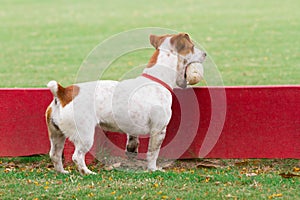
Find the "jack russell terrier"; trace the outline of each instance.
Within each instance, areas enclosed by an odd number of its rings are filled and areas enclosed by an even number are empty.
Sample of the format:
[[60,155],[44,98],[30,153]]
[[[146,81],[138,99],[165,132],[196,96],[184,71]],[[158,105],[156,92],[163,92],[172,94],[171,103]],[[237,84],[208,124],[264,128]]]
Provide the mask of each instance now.
[[187,76],[187,67],[194,63],[203,63],[206,57],[206,53],[196,48],[190,38],[188,34],[183,33],[158,36],[154,35],[150,35],[150,43],[156,49],[142,75],[132,79],[120,81],[115,81],[105,80],[75,84],[64,88],[55,81],[50,81],[47,86],[54,95],[54,99],[48,107],[46,111],[46,120],[51,144],[50,157],[54,165],[55,170],[62,173],[69,173],[63,168],[62,159],[62,155],[66,137],[75,144],[75,150],[72,158],[78,169],[81,174],[96,174],[87,168],[85,161],[85,154],[89,151],[93,144],[94,136],[94,129],[98,124],[105,131],[120,132],[128,134],[128,138],[126,150],[129,153],[137,153],[139,143],[138,136],[149,134],[150,138],[147,155],[147,166],[149,170],[153,171],[157,170],[156,162],[158,157],[161,145],[165,137],[166,132],[166,128],[170,120],[172,113],[171,107],[172,103],[172,89],[175,87],[186,88],[188,83]]

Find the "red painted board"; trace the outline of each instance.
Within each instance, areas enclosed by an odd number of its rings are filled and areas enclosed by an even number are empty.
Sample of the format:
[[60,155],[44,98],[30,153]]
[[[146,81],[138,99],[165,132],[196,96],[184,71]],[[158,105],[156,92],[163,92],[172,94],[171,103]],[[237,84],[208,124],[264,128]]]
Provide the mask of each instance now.
[[[175,90],[174,101],[172,107],[173,113],[171,121],[167,129],[167,135],[161,149],[160,157],[180,159],[205,157],[208,158],[300,158],[300,86],[263,86],[248,87],[220,87],[198,88],[183,90]],[[105,140],[108,148],[112,156],[124,156],[124,151],[127,137],[123,134],[109,132],[105,134],[98,131],[96,132],[101,135],[101,141]],[[141,155],[140,158],[145,158],[145,153],[147,152],[148,138],[141,138],[139,151]],[[65,152],[66,160],[70,161],[71,155],[69,155],[73,150],[70,146],[68,152]],[[101,151],[94,147],[91,154],[94,155]],[[87,161],[93,160],[90,154]],[[96,142],[93,146],[97,146]]]
[[1,133],[0,142],[0,157],[11,156],[24,156],[38,154],[48,154],[50,145],[45,120],[45,111],[52,98],[50,91],[46,89],[0,89],[0,135]]
[[[258,86],[254,87],[221,87],[197,88],[185,90],[175,90],[172,119],[167,129],[167,135],[162,147],[160,156],[170,158],[195,158],[199,157],[216,158],[300,158],[300,86]],[[44,115],[47,105],[52,101],[52,96],[48,89],[0,89],[0,156],[24,156],[38,154],[47,154],[50,148]],[[95,137],[95,143],[92,151],[92,155],[100,154],[123,155],[126,142],[126,135],[116,133],[104,133],[97,129]],[[148,138],[142,138],[139,150],[141,158],[146,156]],[[67,142],[65,153],[66,160],[70,160],[73,149],[71,145]],[[89,155],[87,159],[92,160],[93,156]]]
[[[215,146],[206,156],[209,158],[300,158],[300,87],[286,86],[278,87],[226,87],[226,94],[227,101],[226,110],[226,119],[220,136]],[[207,134],[207,125],[201,126],[201,122],[205,124],[209,115],[199,122],[200,127],[196,136],[189,150],[182,156],[187,157],[193,156],[189,152],[198,152],[203,140],[203,134]],[[211,90],[218,92],[219,88],[215,88]],[[200,98],[201,92],[196,92]],[[202,157],[201,153],[198,153],[198,157]],[[208,109],[205,114],[209,114]]]

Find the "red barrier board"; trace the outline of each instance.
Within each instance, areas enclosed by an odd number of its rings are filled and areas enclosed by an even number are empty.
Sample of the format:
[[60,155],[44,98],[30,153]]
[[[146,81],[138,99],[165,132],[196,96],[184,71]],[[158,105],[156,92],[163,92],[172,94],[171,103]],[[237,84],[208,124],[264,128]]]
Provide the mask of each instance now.
[[[200,157],[213,158],[300,158],[300,86],[260,86],[252,87],[203,87],[183,90],[177,89],[174,96],[172,108],[173,114],[167,129],[167,135],[162,147],[160,156],[168,158],[196,158]],[[2,136],[0,140],[0,156],[22,156],[48,153],[50,147],[45,123],[44,114],[47,106],[53,98],[47,89],[0,89],[0,132]],[[95,140],[91,154],[86,157],[89,163],[98,152],[108,151],[112,155],[123,156],[126,143],[126,135],[117,133],[103,133],[100,129],[96,129]],[[142,137],[139,150],[140,157],[144,157],[147,150],[148,138]],[[66,160],[70,162],[74,147],[67,141],[64,153]]]
[[0,89],[0,135],[1,133],[0,142],[0,156],[25,156],[37,154],[47,154],[50,148],[50,144],[47,133],[47,129],[45,121],[45,111],[52,98],[52,95],[48,89],[29,89]]

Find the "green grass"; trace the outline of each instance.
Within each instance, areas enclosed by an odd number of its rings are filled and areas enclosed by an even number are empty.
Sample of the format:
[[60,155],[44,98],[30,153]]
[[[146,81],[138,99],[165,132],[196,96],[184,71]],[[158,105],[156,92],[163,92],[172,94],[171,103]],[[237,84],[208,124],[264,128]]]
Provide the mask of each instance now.
[[[0,15],[0,87],[44,87],[49,80],[55,79],[66,85],[74,83],[77,72],[83,60],[94,47],[102,41],[110,36],[130,29],[146,27],[162,27],[187,32],[199,43],[205,48],[218,67],[225,85],[246,85],[299,84],[300,70],[300,42],[299,38],[300,26],[300,12],[298,12],[300,1],[292,0],[254,1],[250,0],[242,1],[237,0],[227,1],[198,1],[194,0],[178,1],[150,1],[141,2],[136,0],[128,1],[115,0],[102,2],[96,1],[48,1],[30,0],[26,1],[18,0],[1,0]],[[116,79],[121,76],[121,72],[127,71],[137,65],[146,63],[152,53],[148,51],[143,54],[138,54],[124,58],[127,62],[114,63],[121,69],[108,78]]]
[[[299,177],[287,179],[281,177],[278,173],[292,171],[297,164],[298,160],[245,160],[242,162],[237,162],[233,160],[224,160],[222,167],[212,168],[199,168],[191,167],[191,163],[197,162],[186,161],[178,165],[180,167],[173,167],[164,172],[147,172],[139,171],[133,172],[113,170],[111,171],[105,171],[99,164],[90,166],[98,175],[82,176],[71,166],[67,167],[72,173],[68,175],[59,174],[53,171],[53,168],[49,165],[50,161],[48,157],[42,156],[43,157],[5,159],[1,159],[0,172],[1,183],[0,190],[0,199],[16,199],[20,198],[27,199],[134,199],[268,199],[279,195],[281,199],[298,199],[300,195],[299,187],[300,181]],[[255,176],[247,176],[252,173],[258,174]]]

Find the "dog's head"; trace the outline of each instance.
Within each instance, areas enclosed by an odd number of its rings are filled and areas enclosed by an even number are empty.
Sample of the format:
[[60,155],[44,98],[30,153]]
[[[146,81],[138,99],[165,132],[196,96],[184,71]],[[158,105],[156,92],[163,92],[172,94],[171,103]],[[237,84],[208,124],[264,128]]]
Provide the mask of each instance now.
[[178,34],[171,34],[159,36],[155,35],[150,35],[150,42],[152,46],[156,48],[156,52],[160,53],[160,52],[175,55],[176,62],[176,73],[177,71],[176,82],[177,86],[184,88],[187,86],[186,73],[186,69],[189,64],[194,63],[203,63],[206,57],[206,53],[196,48],[188,34],[184,33],[180,33]]

